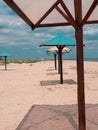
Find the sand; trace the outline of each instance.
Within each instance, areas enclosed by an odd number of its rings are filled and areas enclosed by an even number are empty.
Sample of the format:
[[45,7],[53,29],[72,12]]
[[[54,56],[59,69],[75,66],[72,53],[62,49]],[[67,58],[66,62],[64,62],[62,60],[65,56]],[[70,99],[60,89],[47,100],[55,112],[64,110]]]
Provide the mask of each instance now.
[[[33,63],[29,64],[31,63],[25,64],[27,63],[19,64],[8,64],[7,69],[7,71],[4,70],[4,66],[0,66],[0,130],[15,130],[24,117],[25,115],[33,105],[41,105],[39,104],[48,105],[54,105],[77,104],[77,79],[76,62],[74,61],[63,61],[63,74],[64,84],[60,84],[60,75],[58,74],[58,70],[54,70],[54,61],[40,61],[42,62]],[[85,71],[85,96],[86,104],[94,104],[98,103],[98,62],[86,62],[84,63]]]

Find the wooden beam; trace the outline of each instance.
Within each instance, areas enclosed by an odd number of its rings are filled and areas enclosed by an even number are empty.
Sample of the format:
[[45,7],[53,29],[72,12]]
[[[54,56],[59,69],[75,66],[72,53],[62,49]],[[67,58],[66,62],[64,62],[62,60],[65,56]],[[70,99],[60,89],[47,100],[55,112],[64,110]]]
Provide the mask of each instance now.
[[64,0],[58,0],[66,13],[70,18],[72,23],[73,23],[74,27],[77,28],[77,26],[74,19],[72,15],[63,1]]
[[42,16],[36,24],[35,27],[39,26],[40,23],[49,15],[52,11],[59,3],[58,1],[56,2],[55,2],[53,6]]
[[66,23],[49,23],[41,24],[36,27],[40,27],[38,28],[42,27],[50,27],[63,26],[70,26],[72,24],[68,23],[64,22]]
[[98,0],[95,0],[97,4],[98,6]]
[[57,54],[54,54],[54,60],[55,70],[57,70],[57,66],[56,61]]
[[70,17],[63,12],[57,5],[56,7],[55,7],[60,14],[67,20],[70,24],[71,25],[75,28],[75,25]]
[[85,22],[85,24],[98,24],[98,20],[93,20]]
[[35,28],[34,24],[32,22],[24,13],[18,6],[19,5],[15,5],[17,4],[12,0],[3,0],[9,7],[10,5],[10,9],[11,8],[25,21],[33,30]]
[[5,62],[5,70],[7,70],[7,56],[4,56]]
[[87,13],[83,19],[81,25],[85,24],[90,16],[94,10],[98,3],[98,0],[94,0],[92,4]]
[[77,76],[78,86],[77,90],[78,94],[77,92],[78,102],[78,118],[79,126],[79,130],[86,130],[86,126],[85,111],[85,99],[84,84],[84,64],[83,49],[83,29],[80,25],[82,20],[82,0],[74,0],[75,8],[75,18],[77,25],[77,29],[75,31],[77,46],[76,45],[77,49]]

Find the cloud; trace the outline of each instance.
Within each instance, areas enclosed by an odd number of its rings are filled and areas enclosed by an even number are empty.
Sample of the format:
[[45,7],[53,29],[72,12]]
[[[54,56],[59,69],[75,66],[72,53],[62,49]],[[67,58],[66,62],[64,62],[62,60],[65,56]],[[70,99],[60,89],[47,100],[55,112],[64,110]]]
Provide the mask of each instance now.
[[86,26],[88,25],[84,26],[84,32],[83,30],[84,34],[84,42],[87,44],[97,44],[98,46],[97,42],[98,44],[98,24],[93,25],[95,24],[91,25]]
[[22,50],[29,50],[29,48],[27,47],[23,47]]
[[60,33],[62,33],[66,35],[66,34],[70,34],[74,36],[74,33],[69,33],[72,32],[73,32],[72,27],[59,27],[49,28],[45,28],[35,29],[33,32],[31,29],[18,15],[14,12],[1,0],[0,1],[0,6],[1,4],[0,11],[1,18],[0,21],[0,38],[2,38],[2,42],[0,39],[0,43],[1,45],[3,41],[3,44],[8,45],[15,45],[15,46],[17,45],[34,44],[34,46],[37,46],[46,40],[53,38],[54,36]]
[[[75,31],[72,26],[65,27],[61,27],[43,28],[38,28],[33,31],[31,29],[18,15],[14,12],[1,0],[0,1],[0,48],[4,47],[4,49],[11,48],[21,48],[21,54],[23,50],[24,51],[28,51],[29,54],[30,50],[32,54],[32,47],[35,52],[36,49],[36,52],[42,56],[42,53],[47,49],[45,48],[39,48],[39,45],[43,43],[45,41],[52,38],[57,35],[59,34],[63,34],[69,37],[74,39],[75,37]],[[86,50],[96,50],[94,49],[98,48],[98,25],[87,25],[83,27],[84,38],[84,42],[86,45]],[[13,52],[14,54],[14,51]]]
[[[26,26],[26,25],[19,17],[11,15],[6,14],[2,14],[1,16],[0,23],[0,43],[1,45],[3,41],[4,44],[9,45],[13,45],[17,44],[15,45],[19,44],[18,45],[22,43],[23,45],[23,43],[25,44],[28,39],[28,42],[31,38],[29,37],[31,36],[30,32],[30,28]],[[26,42],[21,42],[24,41]],[[2,38],[2,41],[1,40]]]
[[93,44],[91,43],[96,44],[98,41],[98,40],[86,40],[88,41],[85,40],[86,45],[88,43],[89,44]]
[[89,25],[86,29],[85,31],[84,29],[84,35],[94,35],[98,34],[98,28],[96,28],[97,26],[97,24],[95,28],[95,26],[91,27],[93,26],[90,27]]
[[37,33],[39,32],[36,33],[35,31],[34,36],[41,38],[39,37],[43,37],[50,38],[52,37],[52,35],[47,33],[47,34],[43,32],[44,33]]

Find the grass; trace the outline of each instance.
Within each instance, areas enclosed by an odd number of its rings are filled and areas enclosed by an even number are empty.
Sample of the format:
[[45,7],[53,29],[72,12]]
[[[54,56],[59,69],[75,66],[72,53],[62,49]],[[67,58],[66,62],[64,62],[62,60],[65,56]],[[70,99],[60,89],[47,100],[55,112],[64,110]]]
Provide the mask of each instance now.
[[[14,59],[16,60],[7,60],[7,64],[12,63],[20,63],[18,64],[27,63],[34,63],[42,61],[40,60],[28,60],[30,59],[24,60],[18,60]],[[0,65],[6,64],[5,63],[5,61],[1,59],[0,61]]]

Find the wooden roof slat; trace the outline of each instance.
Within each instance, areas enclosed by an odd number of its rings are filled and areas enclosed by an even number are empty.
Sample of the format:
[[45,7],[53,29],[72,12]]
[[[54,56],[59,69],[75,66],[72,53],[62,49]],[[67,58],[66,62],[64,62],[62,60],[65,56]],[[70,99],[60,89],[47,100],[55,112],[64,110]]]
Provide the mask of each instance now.
[[73,22],[76,27],[76,25],[75,21],[72,15],[63,1],[64,0],[58,0],[63,8],[64,10]]
[[82,20],[82,9],[79,8],[83,5],[81,5],[81,0],[80,1],[76,0],[74,0],[75,12],[75,20],[77,23],[78,26],[81,22]]
[[98,20],[89,20],[91,21],[86,21],[85,24],[98,24]]
[[50,23],[40,24],[36,27],[50,27],[63,26],[70,26],[72,24],[68,23],[64,22],[66,23]]
[[83,19],[81,25],[85,24],[90,16],[97,5],[98,4],[98,0],[94,0],[92,4],[87,13]]
[[76,26],[73,22],[71,18],[67,15],[57,6],[55,7],[60,14],[70,23],[73,27],[77,27]]
[[39,26],[40,23],[52,12],[52,10],[60,3],[58,2],[59,1],[55,2],[53,6],[43,15],[35,25],[35,27]]
[[13,0],[2,0],[4,1],[8,4],[7,5],[11,7],[23,20],[33,29],[35,28],[35,26],[32,22],[24,13],[16,4]]
[[95,0],[97,4],[98,4],[98,0]]

